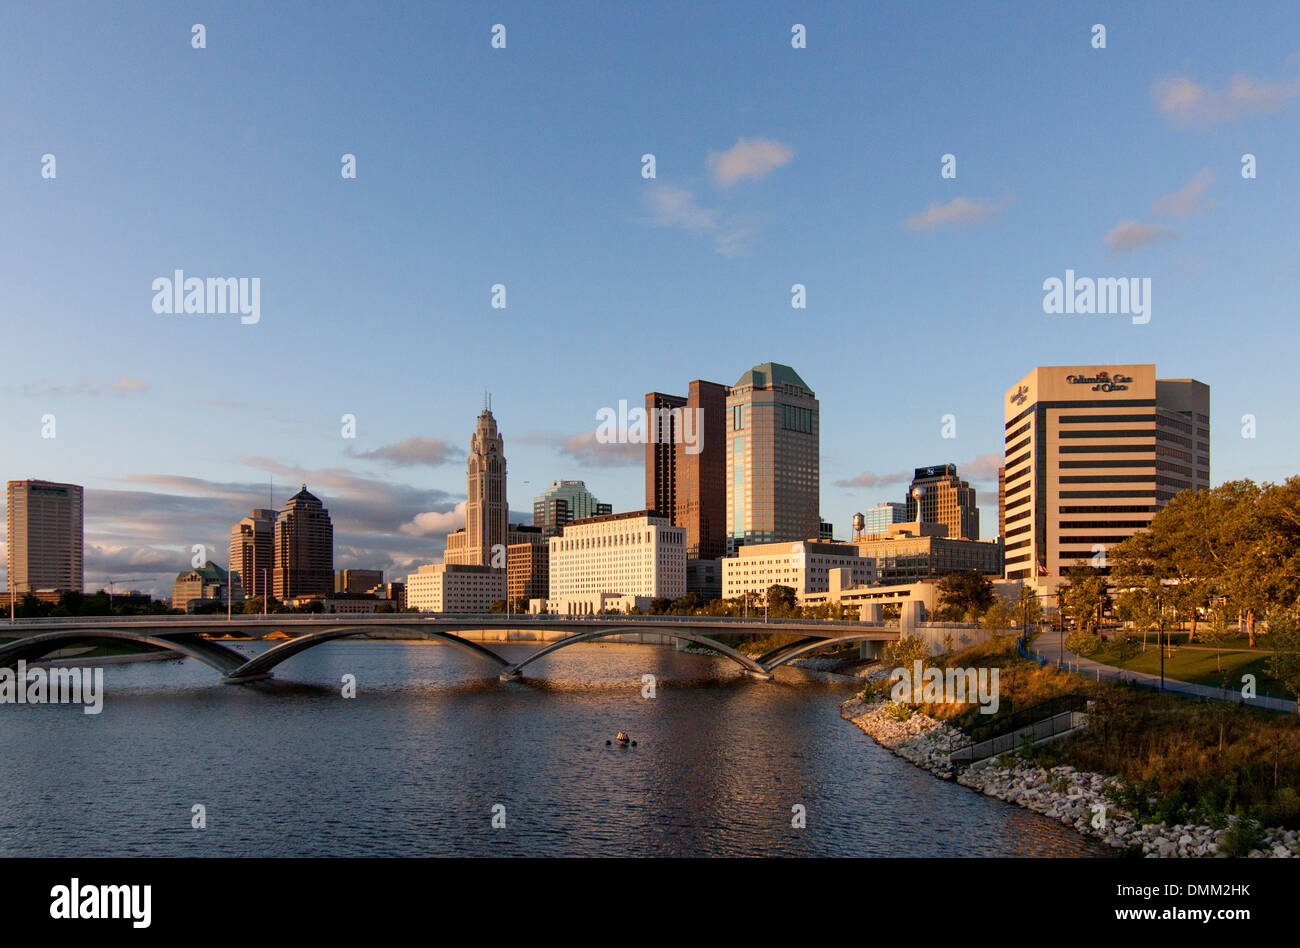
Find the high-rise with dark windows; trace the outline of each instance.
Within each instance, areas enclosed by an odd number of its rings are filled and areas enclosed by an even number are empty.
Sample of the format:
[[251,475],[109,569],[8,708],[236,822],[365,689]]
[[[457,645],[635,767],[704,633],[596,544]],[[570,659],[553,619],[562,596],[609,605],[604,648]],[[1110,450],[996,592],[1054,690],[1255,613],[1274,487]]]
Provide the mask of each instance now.
[[303,487],[290,498],[276,519],[274,534],[273,592],[277,599],[282,600],[309,595],[331,595],[334,583],[332,522],[321,501]]
[[646,508],[662,512],[674,526],[685,528],[687,559],[717,559],[726,553],[726,446],[725,429],[727,385],[697,379],[691,382],[686,397],[653,392],[646,395],[645,405],[648,421],[648,435],[645,453],[645,486]]

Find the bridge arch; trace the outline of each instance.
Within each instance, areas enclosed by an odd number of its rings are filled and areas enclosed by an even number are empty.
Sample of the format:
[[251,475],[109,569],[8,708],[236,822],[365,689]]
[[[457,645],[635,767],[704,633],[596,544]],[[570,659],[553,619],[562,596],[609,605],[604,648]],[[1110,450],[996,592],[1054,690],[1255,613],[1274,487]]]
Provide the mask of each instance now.
[[[282,642],[251,659],[247,659],[237,668],[226,675],[226,681],[234,683],[267,677],[271,669],[295,655],[328,641],[367,633],[383,628],[394,628],[368,623],[363,625],[345,625],[308,633]],[[499,667],[508,666],[507,661],[486,647],[448,632],[426,628],[420,630],[422,637],[437,639],[475,656],[486,659]],[[409,625],[396,628],[410,629]]]
[[690,641],[718,652],[740,665],[749,675],[762,680],[768,680],[772,677],[769,671],[755,660],[732,648],[702,634],[669,627],[641,627],[634,628],[620,627],[599,629],[577,633],[546,645],[516,664],[507,667],[500,673],[503,680],[517,678],[524,667],[545,656],[567,646],[630,633],[657,633],[676,640]]
[[84,629],[70,629],[38,634],[0,645],[0,667],[14,667],[19,660],[36,661],[74,642],[90,642],[103,639],[127,641],[154,646],[176,652],[178,657],[190,657],[207,664],[227,677],[247,662],[249,657],[219,643],[200,638],[196,632],[163,636],[133,631],[99,627]]
[[882,637],[882,629],[868,632],[842,634],[831,638],[805,639],[771,651],[758,659],[769,672],[790,662],[826,648],[850,642],[882,642],[890,640]]

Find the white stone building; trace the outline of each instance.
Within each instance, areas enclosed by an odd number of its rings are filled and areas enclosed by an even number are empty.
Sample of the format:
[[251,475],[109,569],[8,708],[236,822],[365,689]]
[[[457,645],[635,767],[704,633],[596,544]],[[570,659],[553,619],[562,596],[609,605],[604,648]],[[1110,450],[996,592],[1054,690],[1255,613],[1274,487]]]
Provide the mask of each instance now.
[[485,566],[449,564],[434,564],[419,567],[418,571],[406,577],[406,606],[422,612],[449,613],[487,613],[493,603],[506,598],[506,571]]
[[678,599],[686,593],[686,552],[684,528],[672,526],[668,519],[649,510],[587,518],[565,525],[562,535],[550,538],[549,588],[548,611],[557,614],[593,614],[612,607],[624,610],[656,598]]
[[830,570],[848,568],[852,586],[870,585],[877,580],[874,559],[860,556],[855,545],[807,540],[798,542],[782,542],[741,546],[735,556],[723,558],[723,597],[727,599],[738,598],[748,592],[764,596],[771,585],[780,585],[793,588],[800,603],[809,595],[829,592]]

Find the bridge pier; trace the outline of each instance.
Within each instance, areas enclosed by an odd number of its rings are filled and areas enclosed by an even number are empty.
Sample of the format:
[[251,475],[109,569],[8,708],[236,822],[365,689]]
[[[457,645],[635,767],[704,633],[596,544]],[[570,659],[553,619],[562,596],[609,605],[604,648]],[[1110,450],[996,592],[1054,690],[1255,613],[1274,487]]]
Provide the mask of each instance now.
[[274,674],[270,672],[265,672],[242,676],[226,676],[221,679],[221,684],[240,685],[260,681],[269,680],[274,678]]

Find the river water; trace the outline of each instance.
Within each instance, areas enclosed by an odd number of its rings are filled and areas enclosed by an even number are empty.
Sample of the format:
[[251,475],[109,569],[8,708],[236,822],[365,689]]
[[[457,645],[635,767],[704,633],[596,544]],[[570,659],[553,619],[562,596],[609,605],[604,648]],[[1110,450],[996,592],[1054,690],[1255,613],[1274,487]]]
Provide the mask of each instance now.
[[[852,686],[828,676],[786,667],[772,683],[744,679],[729,660],[652,646],[596,643],[572,646],[527,667],[524,680],[502,684],[482,661],[437,643],[344,640],[317,647],[278,666],[275,681],[252,686],[221,686],[213,669],[189,660],[106,666],[104,712],[85,716],[79,706],[0,706],[0,856],[735,855],[933,856],[1100,855],[1109,851],[1058,823],[933,777],[883,750],[838,713]],[[506,659],[520,660],[536,646],[493,644]],[[621,729],[638,741],[635,749],[605,745]],[[356,676],[356,698],[341,697],[343,676]],[[654,698],[642,698],[644,673],[656,676]],[[205,808],[206,829],[192,828],[195,804]],[[266,645],[240,642],[235,647],[251,656]],[[793,828],[796,805],[805,809],[806,827]]]

